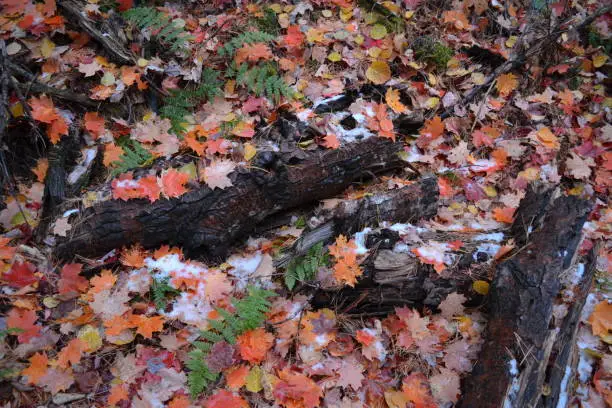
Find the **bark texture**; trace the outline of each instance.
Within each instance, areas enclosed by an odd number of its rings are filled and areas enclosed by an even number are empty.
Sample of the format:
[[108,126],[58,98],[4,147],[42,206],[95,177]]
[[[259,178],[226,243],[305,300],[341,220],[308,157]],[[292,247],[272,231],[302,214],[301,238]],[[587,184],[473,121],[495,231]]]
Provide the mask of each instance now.
[[592,206],[590,202],[574,196],[558,196],[558,191],[550,188],[529,191],[519,208],[512,232],[518,244],[516,253],[497,267],[490,294],[490,311],[486,339],[477,364],[464,386],[463,407],[497,408],[502,406],[523,407],[535,407],[541,400],[548,364],[555,346],[559,347],[558,337],[560,330],[556,328],[553,319],[553,306],[561,288],[560,275],[571,266],[581,237],[581,231]]
[[[274,213],[338,194],[353,182],[375,173],[402,167],[403,163],[398,154],[403,148],[402,144],[379,138],[371,138],[364,141],[350,144],[338,150],[316,151],[301,155],[299,159],[290,154],[279,155],[269,170],[251,169],[234,172],[231,176],[234,186],[223,190],[203,186],[176,199],[162,199],[152,203],[143,199],[125,201],[115,200],[106,201],[85,210],[80,216],[81,221],[71,229],[69,239],[59,242],[55,254],[61,258],[69,258],[77,254],[85,256],[99,256],[113,249],[138,243],[148,248],[155,247],[165,243],[182,246],[190,255],[223,256],[233,241],[237,238],[252,231],[259,222]],[[430,195],[432,191],[421,191],[420,196]]]

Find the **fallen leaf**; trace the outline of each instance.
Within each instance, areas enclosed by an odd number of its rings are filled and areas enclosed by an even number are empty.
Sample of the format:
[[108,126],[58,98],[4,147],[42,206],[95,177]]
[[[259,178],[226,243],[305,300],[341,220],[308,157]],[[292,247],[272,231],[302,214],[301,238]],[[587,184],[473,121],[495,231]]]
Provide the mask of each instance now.
[[19,329],[17,336],[19,343],[27,343],[34,338],[40,336],[41,326],[35,324],[37,317],[36,313],[32,310],[27,310],[16,308],[12,308],[8,313],[6,320],[6,327],[9,329]]
[[357,262],[357,247],[354,240],[347,241],[347,238],[343,235],[338,235],[334,244],[329,246],[329,253],[334,257],[336,262],[334,265],[334,276],[337,281],[353,286],[357,282],[357,278],[362,275],[363,272]]
[[373,62],[369,67],[366,72],[366,76],[368,80],[375,84],[380,85],[385,83],[391,79],[391,70],[387,62],[378,60]]
[[515,90],[518,86],[518,80],[517,76],[511,73],[506,73],[508,74],[503,74],[498,77],[496,84],[496,88],[502,97],[506,97]]
[[247,361],[252,364],[262,363],[268,351],[272,346],[274,342],[274,336],[266,331],[262,327],[254,330],[250,330],[237,337],[237,341],[238,349],[243,360]]
[[612,329],[612,303],[609,303],[606,299],[596,305],[591,315],[588,320],[592,327],[593,334],[602,338],[610,338],[610,333],[609,333]]
[[27,380],[29,384],[38,384],[39,380],[47,373],[49,360],[45,353],[37,353],[29,358],[30,365],[25,369],[21,373],[21,375],[27,376]]
[[205,167],[203,171],[203,181],[212,189],[218,188],[223,189],[233,186],[232,182],[228,175],[234,171],[237,164],[230,160],[217,160],[210,163],[210,165]]
[[87,343],[80,339],[76,338],[69,341],[67,345],[60,350],[57,356],[58,360],[58,366],[65,369],[80,362],[83,353],[87,348]]
[[61,271],[61,277],[58,284],[58,292],[62,295],[78,295],[78,293],[85,291],[89,285],[89,281],[80,275],[82,268],[82,264],[73,263],[64,265]]

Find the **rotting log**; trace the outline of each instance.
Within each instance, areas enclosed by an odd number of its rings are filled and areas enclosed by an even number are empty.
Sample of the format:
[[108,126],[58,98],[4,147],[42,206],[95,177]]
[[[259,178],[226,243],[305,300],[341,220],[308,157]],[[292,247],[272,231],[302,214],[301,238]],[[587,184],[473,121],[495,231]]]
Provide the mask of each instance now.
[[[153,203],[143,199],[136,199],[127,201],[109,200],[84,210],[71,230],[67,239],[59,241],[55,249],[55,254],[64,260],[77,254],[84,256],[100,256],[115,248],[138,244],[150,248],[165,244],[182,246],[191,256],[222,257],[234,240],[252,231],[258,223],[274,213],[338,194],[352,183],[377,173],[403,167],[404,163],[398,154],[403,148],[403,143],[380,138],[370,138],[360,142],[349,144],[337,150],[315,151],[303,154],[301,160],[290,154],[279,154],[275,159],[275,163],[268,170],[255,168],[238,170],[230,175],[234,187],[212,190],[204,185],[177,198],[159,200]],[[424,197],[431,196],[433,191],[420,190],[414,194]]]
[[284,266],[294,257],[303,255],[312,247],[320,242],[325,242],[341,234],[350,235],[366,227],[377,227],[381,221],[400,222],[413,222],[423,219],[429,219],[437,213],[439,193],[436,176],[428,176],[420,179],[412,184],[399,188],[359,199],[341,201],[335,208],[319,215],[323,220],[320,225],[303,233],[293,246],[275,261],[276,266]]
[[[546,379],[547,368],[555,347],[559,348],[560,331],[553,320],[553,307],[561,289],[560,275],[572,266],[581,237],[581,231],[592,206],[590,201],[574,196],[561,196],[556,188],[543,187],[531,189],[521,203],[511,230],[517,242],[517,251],[505,261],[498,265],[489,296],[490,311],[486,337],[479,359],[471,375],[466,379],[461,407],[496,408],[504,406],[521,407],[534,407],[540,404]],[[571,313],[576,320],[579,313]]]
[[346,288],[339,290],[317,290],[310,303],[315,308],[331,308],[341,313],[351,314],[384,315],[393,311],[394,307],[409,306],[420,306],[425,305],[434,309],[450,292],[467,292],[472,282],[471,277],[461,268],[454,269],[443,276],[438,275],[431,266],[421,264],[417,258],[406,253],[394,252],[389,249],[382,249],[375,252],[371,260],[364,265],[364,276],[354,288]]

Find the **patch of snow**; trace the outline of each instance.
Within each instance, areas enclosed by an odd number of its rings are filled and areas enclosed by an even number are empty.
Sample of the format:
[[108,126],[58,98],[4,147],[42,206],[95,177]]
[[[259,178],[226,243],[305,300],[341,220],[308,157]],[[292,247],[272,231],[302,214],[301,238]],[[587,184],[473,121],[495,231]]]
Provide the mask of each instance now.
[[570,366],[568,365],[565,369],[564,375],[561,382],[560,387],[560,393],[558,401],[556,408],[566,408],[568,401],[568,395],[567,390],[570,377],[572,371]]
[[478,253],[483,253],[490,257],[491,258],[495,256],[501,247],[500,245],[492,243],[484,243],[479,245],[473,255],[473,260],[477,260]]
[[509,372],[511,376],[516,377],[519,373],[518,369],[518,365],[516,359],[513,359],[508,362],[509,368]]
[[201,329],[205,329],[208,324],[208,318],[209,314],[213,309],[209,302],[202,297],[183,292],[172,304],[172,311],[162,313],[167,317],[171,319],[177,319],[187,324],[194,325]]
[[368,250],[365,245],[365,241],[367,236],[372,230],[370,227],[366,227],[361,231],[356,233],[355,236],[355,242],[357,246],[356,250],[356,254],[361,255],[365,255],[368,251]]
[[303,122],[307,121],[313,112],[311,109],[305,109],[299,112],[298,112],[296,116],[297,116],[299,120]]
[[70,209],[72,210],[68,210],[63,213],[62,218],[64,218],[68,217],[73,214],[77,213],[81,210],[77,209]]
[[132,180],[126,179],[128,180],[121,180],[117,181],[116,186],[118,188],[139,188],[140,186],[137,180]]
[[577,368],[578,377],[581,383],[586,383],[590,380],[593,369],[593,365],[594,359],[583,350],[580,350],[579,356],[579,362]]
[[315,102],[313,108],[315,109],[319,106],[325,104],[341,99],[343,96],[344,98],[344,94],[338,94],[338,95],[324,99],[319,100]]
[[145,266],[150,270],[155,270],[154,277],[158,279],[173,278],[186,278],[191,279],[196,278],[200,278],[208,272],[208,268],[198,263],[186,262],[181,261],[179,254],[168,254],[156,260],[150,257],[145,259]]
[[489,241],[500,242],[504,239],[504,234],[501,232],[496,232],[498,233],[480,234],[473,238],[476,241]]
[[393,250],[393,252],[400,253],[411,253],[410,248],[408,245],[402,242],[397,242],[394,247]]

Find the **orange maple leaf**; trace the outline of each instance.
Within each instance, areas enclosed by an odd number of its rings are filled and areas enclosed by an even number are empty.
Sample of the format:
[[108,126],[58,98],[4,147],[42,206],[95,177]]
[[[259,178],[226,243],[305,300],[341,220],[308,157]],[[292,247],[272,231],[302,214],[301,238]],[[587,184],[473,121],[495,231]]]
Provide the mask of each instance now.
[[233,390],[238,390],[246,384],[246,380],[249,373],[249,367],[246,365],[241,365],[237,367],[231,368],[225,373],[226,383],[227,387]]
[[128,249],[124,249],[121,258],[121,263],[126,266],[129,266],[135,268],[140,268],[144,266],[145,252],[143,248],[138,245],[134,245]]
[[61,138],[61,136],[68,134],[68,124],[63,117],[59,116],[58,119],[54,120],[51,124],[47,129],[47,135],[52,143],[52,144],[56,144]]
[[432,396],[430,390],[426,377],[421,373],[412,373],[403,380],[402,389],[404,395],[409,401],[413,403],[415,408],[437,408],[438,406]]
[[144,315],[133,315],[131,321],[137,329],[137,333],[148,339],[152,338],[153,333],[162,331],[165,320],[163,316],[158,316],[148,317]]
[[164,194],[168,197],[178,197],[187,192],[189,190],[184,186],[189,180],[189,175],[172,168],[163,173],[161,178],[162,186]]
[[116,384],[111,387],[108,397],[107,402],[110,405],[117,405],[117,403],[121,401],[125,401],[129,400],[129,396],[128,391],[126,385],[122,384]]
[[347,238],[343,235],[341,235],[336,238],[335,244],[329,246],[329,253],[335,258],[336,262],[334,266],[334,278],[340,282],[343,282],[350,286],[354,286],[357,281],[357,277],[361,276],[363,272],[357,263],[356,244],[354,240],[347,241]]
[[40,325],[35,325],[37,318],[36,314],[33,310],[29,310],[14,308],[9,311],[6,320],[6,327],[10,329],[19,329],[20,331],[17,336],[19,343],[28,343],[31,339],[40,335],[41,327]]
[[65,369],[70,367],[73,364],[77,364],[81,361],[82,354],[88,347],[87,343],[79,338],[72,339],[65,347],[64,346],[57,355],[58,359],[58,366]]
[[42,95],[40,98],[32,97],[29,102],[31,109],[32,119],[45,123],[50,124],[56,120],[60,117],[55,108],[52,100],[45,95]]
[[125,330],[135,327],[134,322],[132,319],[131,315],[126,316],[120,315],[115,315],[110,319],[103,322],[106,329],[106,334],[112,336],[117,336],[121,334]]
[[104,166],[108,167],[114,163],[120,161],[121,156],[125,153],[122,147],[115,145],[112,141],[104,146],[104,155],[103,162]]
[[498,77],[496,84],[496,88],[502,97],[506,97],[516,89],[518,85],[518,77],[511,73],[503,74]]
[[112,288],[117,280],[117,278],[109,269],[103,269],[100,276],[95,276],[91,278],[90,282],[92,286],[90,290],[91,293],[98,293],[104,290]]
[[48,368],[48,357],[43,353],[37,353],[29,358],[30,365],[25,369],[20,374],[29,378],[27,380],[29,384],[37,384],[40,378],[44,376],[47,372]]
[[42,158],[37,161],[37,162],[36,166],[31,170],[36,176],[37,177],[37,181],[42,182],[43,182],[46,176],[49,164],[47,158]]
[[82,269],[82,264],[73,263],[64,265],[61,272],[61,277],[58,284],[58,292],[62,295],[72,294],[76,296],[80,292],[85,291],[88,287],[89,283],[87,279],[79,275]]
[[240,396],[236,395],[229,391],[223,389],[218,391],[207,399],[204,404],[204,408],[248,408],[249,406],[247,402],[242,398]]
[[341,146],[340,145],[340,141],[339,143],[337,136],[335,134],[329,133],[324,137],[323,146],[324,146],[331,149],[336,149]]
[[592,330],[593,334],[599,336],[603,338],[609,336],[609,333],[612,329],[612,305],[606,299],[596,305],[588,321],[592,326]]
[[121,72],[121,79],[125,84],[126,86],[130,86],[140,79],[141,75],[141,73],[139,72],[137,67],[133,66],[129,67],[130,66],[122,66],[120,70]]
[[257,42],[259,43],[246,44],[236,51],[235,60],[236,64],[241,65],[244,61],[255,62],[261,60],[268,60],[274,57],[268,45],[262,42]]
[[400,100],[399,90],[388,87],[385,95],[385,99],[388,106],[395,112],[399,114],[406,112],[407,108]]
[[511,224],[513,221],[513,217],[516,210],[515,208],[507,207],[496,207],[498,208],[494,208],[492,213],[495,220],[499,222]]
[[256,364],[262,362],[265,358],[267,351],[272,347],[274,340],[274,336],[270,333],[266,332],[264,328],[257,328],[259,329],[250,330],[238,336],[237,341],[238,349],[241,355],[242,359],[251,363]]
[[444,124],[441,118],[437,115],[431,119],[426,121],[423,127],[420,132],[420,136],[417,141],[417,145],[422,148],[428,146],[431,142],[439,137],[443,134],[444,130]]
[[[175,395],[173,399],[168,403],[167,408],[188,408],[192,406],[189,397],[185,395],[181,394],[182,395]],[[224,408],[228,408],[230,407],[226,407]]]
[[448,24],[452,24],[456,29],[461,30],[469,30],[471,26],[466,16],[462,11],[454,10],[448,10],[443,13],[444,23]]
[[311,379],[305,375],[291,370],[288,367],[278,373],[279,381],[274,386],[273,395],[277,403],[286,407],[293,407],[314,408],[319,406],[319,401],[323,394],[322,389]]
[[104,131],[105,121],[104,117],[101,117],[98,112],[87,112],[84,116],[84,126],[86,130],[90,133],[94,140],[95,140],[102,135]]

